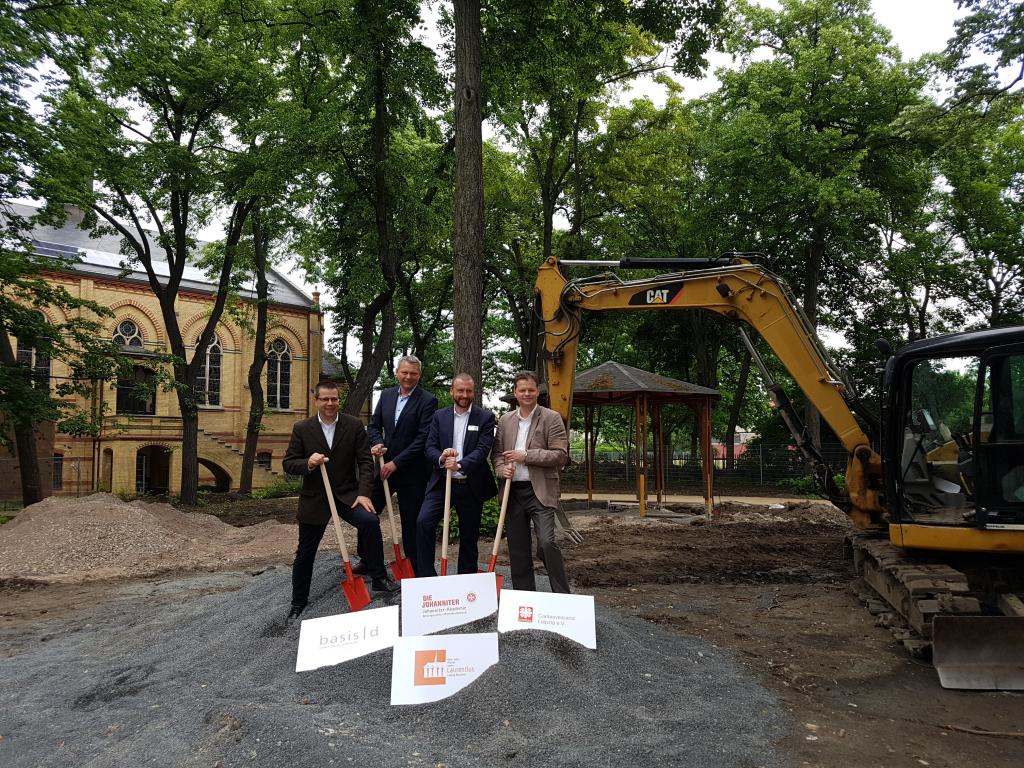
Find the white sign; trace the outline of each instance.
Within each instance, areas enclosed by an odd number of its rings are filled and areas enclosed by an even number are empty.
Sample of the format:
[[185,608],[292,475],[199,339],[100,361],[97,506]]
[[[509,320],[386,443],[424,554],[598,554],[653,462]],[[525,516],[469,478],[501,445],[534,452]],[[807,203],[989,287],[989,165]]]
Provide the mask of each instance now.
[[402,580],[401,608],[402,636],[410,636],[430,634],[484,618],[497,611],[497,597],[496,578],[494,573],[473,574],[407,579]]
[[339,615],[305,620],[301,622],[296,668],[296,672],[311,670],[344,662],[394,645],[398,635],[398,606],[392,606],[383,608],[347,613]]
[[393,655],[391,705],[427,703],[446,698],[468,686],[490,667],[498,662],[498,634],[491,633],[401,637],[396,640]]
[[502,590],[501,599],[498,615],[498,631],[502,633],[519,630],[544,630],[560,634],[590,649],[596,649],[596,633],[594,603],[593,596],[515,590]]

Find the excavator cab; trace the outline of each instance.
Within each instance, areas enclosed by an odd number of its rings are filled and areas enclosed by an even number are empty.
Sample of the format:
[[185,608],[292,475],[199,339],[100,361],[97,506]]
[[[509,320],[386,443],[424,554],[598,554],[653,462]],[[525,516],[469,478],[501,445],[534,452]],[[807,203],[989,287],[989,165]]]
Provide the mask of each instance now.
[[1017,328],[964,333],[917,342],[898,351],[887,363],[885,383],[888,396],[884,421],[887,504],[891,517],[890,537],[904,548],[958,553],[957,568],[968,580],[949,593],[935,595],[938,612],[930,623],[933,662],[946,688],[1024,690],[1024,595],[1019,538],[1024,529],[1024,330]]

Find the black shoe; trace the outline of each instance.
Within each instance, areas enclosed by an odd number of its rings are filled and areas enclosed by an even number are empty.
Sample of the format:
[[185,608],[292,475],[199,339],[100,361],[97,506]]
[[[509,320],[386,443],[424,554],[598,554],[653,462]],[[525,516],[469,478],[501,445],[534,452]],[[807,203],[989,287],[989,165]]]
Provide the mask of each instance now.
[[372,587],[375,592],[379,592],[391,594],[400,591],[400,584],[389,577],[385,576],[372,579]]
[[285,626],[290,627],[294,624],[304,610],[304,606],[292,606],[285,621]]
[[354,575],[364,575],[368,573],[368,569],[365,561],[361,560],[359,562],[352,564],[351,568]]

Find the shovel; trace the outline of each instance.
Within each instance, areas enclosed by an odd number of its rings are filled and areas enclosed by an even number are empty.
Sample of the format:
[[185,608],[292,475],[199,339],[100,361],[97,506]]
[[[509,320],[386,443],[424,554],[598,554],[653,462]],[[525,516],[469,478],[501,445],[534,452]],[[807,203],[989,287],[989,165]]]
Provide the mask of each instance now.
[[[395,558],[391,565],[392,572],[396,581],[400,581],[405,578],[415,578],[411,563],[407,558],[403,557],[394,519],[394,513],[388,481],[382,478],[384,493],[386,502]],[[382,470],[385,462],[383,456],[378,456]]]
[[[498,522],[497,525],[492,552],[487,572],[491,573],[495,572],[496,561],[500,546],[510,491],[511,477],[506,479],[503,491]],[[495,573],[496,579],[496,587],[499,594],[502,588],[502,575]]]
[[452,470],[447,468],[446,473],[443,526],[440,575],[444,577],[447,573],[447,555],[449,532],[451,502]]
[[321,463],[320,467],[324,485],[346,573],[346,580],[342,582],[341,587],[352,612],[358,611],[370,604],[371,600],[364,581],[360,579],[356,579],[353,573],[333,493],[327,473],[325,463]]

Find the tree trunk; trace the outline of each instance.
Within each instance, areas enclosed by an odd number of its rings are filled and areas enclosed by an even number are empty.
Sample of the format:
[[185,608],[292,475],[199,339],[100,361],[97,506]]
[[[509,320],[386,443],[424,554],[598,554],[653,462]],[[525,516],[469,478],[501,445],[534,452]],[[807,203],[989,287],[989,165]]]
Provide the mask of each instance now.
[[[374,179],[374,201],[378,259],[386,289],[365,307],[360,335],[362,352],[360,367],[346,397],[343,412],[350,415],[358,415],[364,402],[368,399],[387,358],[391,355],[394,338],[395,322],[393,298],[398,282],[398,258],[394,245],[391,201],[388,176],[389,144],[389,118],[386,85],[386,74],[390,64],[384,45],[378,44],[374,76],[374,125],[373,129]],[[379,334],[376,325],[378,316],[380,320]]]
[[[18,461],[23,503],[25,507],[43,500],[41,475],[39,465],[35,428],[29,419],[28,423],[18,418],[16,413],[9,414],[14,435]],[[7,370],[16,370],[17,362],[15,351],[6,332],[0,327],[0,359]]]
[[735,437],[737,425],[739,419],[748,382],[752,358],[749,351],[745,351],[741,364],[741,369],[730,412],[725,439],[726,465],[727,470],[735,470]]
[[257,293],[254,358],[249,368],[247,380],[251,398],[239,485],[239,493],[250,493],[252,489],[252,478],[265,401],[262,380],[263,371],[266,361],[266,336],[268,316],[267,244],[257,211],[251,222],[254,252],[254,269]]
[[[803,308],[813,330],[817,330],[817,311],[820,279],[824,258],[825,244],[823,227],[817,226],[814,231],[808,254],[805,271],[804,300]],[[805,429],[815,448],[820,450],[821,444],[820,413],[809,400],[805,406]]]
[[482,351],[484,214],[480,88],[480,45],[481,33],[479,0],[454,0],[455,42],[455,152],[456,160],[453,245],[454,257],[454,352],[456,372],[469,373],[477,383],[477,401],[482,397]]

